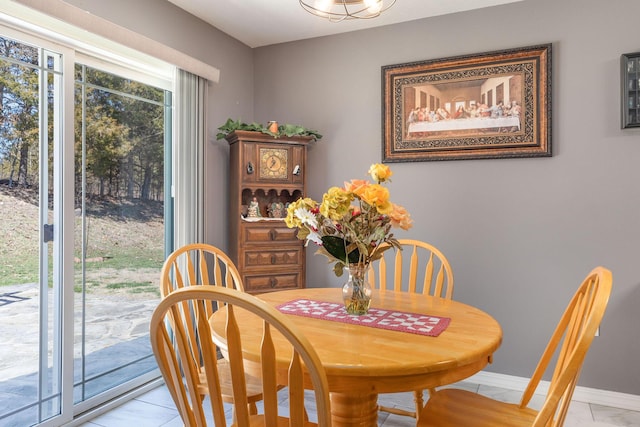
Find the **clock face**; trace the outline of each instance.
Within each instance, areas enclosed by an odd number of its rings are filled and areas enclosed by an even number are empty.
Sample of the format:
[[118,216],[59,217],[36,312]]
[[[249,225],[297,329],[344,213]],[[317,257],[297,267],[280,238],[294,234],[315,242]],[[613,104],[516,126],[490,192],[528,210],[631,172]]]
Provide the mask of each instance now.
[[288,149],[260,148],[260,178],[273,179],[287,179],[287,171]]

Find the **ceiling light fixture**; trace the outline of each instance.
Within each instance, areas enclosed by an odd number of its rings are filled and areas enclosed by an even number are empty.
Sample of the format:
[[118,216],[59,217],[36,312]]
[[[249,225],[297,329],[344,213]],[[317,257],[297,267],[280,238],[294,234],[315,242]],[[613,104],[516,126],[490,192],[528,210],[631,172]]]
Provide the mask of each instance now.
[[301,6],[308,12],[314,15],[327,19],[331,22],[340,22],[344,20],[355,19],[366,19],[375,18],[394,4],[396,0],[299,0]]

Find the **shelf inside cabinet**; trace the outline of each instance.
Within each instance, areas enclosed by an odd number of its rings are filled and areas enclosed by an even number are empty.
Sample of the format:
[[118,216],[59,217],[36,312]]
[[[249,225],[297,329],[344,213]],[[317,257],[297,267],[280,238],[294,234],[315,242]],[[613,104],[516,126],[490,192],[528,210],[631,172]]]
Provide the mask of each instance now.
[[279,218],[284,219],[286,216],[286,210],[289,204],[304,196],[302,189],[289,190],[287,189],[278,190],[272,189],[269,190],[261,189],[246,188],[242,190],[241,201],[241,215],[244,217],[254,216],[250,209],[251,206],[257,206],[257,217],[270,218]]

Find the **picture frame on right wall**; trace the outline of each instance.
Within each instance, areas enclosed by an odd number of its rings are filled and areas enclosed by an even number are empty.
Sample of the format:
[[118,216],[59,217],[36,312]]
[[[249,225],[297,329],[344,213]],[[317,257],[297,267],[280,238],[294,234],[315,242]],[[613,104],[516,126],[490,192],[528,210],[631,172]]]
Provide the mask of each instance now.
[[621,126],[623,129],[640,127],[640,52],[621,54]]
[[382,162],[393,162],[530,157],[551,157],[551,43],[540,45],[461,56],[382,66],[383,106],[383,135]]

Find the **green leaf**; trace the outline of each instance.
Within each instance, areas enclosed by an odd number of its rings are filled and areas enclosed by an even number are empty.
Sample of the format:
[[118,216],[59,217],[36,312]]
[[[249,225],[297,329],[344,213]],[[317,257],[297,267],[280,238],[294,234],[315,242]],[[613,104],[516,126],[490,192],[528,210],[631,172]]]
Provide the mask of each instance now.
[[280,132],[289,137],[303,134],[305,131],[304,127],[294,125],[286,124],[282,126],[281,125],[282,130],[279,129]]
[[358,249],[355,248],[349,252],[347,261],[347,256],[346,249],[348,245],[346,244],[344,239],[336,236],[322,236],[321,239],[323,243],[324,249],[332,256],[344,264],[357,263],[359,262],[360,253]]
[[264,127],[263,125],[259,123],[254,122],[248,125],[244,125],[242,130],[253,131],[259,131],[259,132],[263,131]]
[[230,117],[222,126],[218,127],[219,132],[216,137],[218,139],[223,139],[230,133],[241,128],[242,124],[240,120],[236,121],[233,121]]

